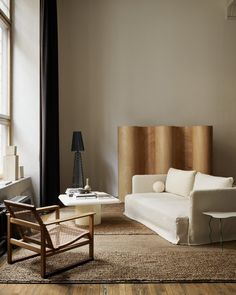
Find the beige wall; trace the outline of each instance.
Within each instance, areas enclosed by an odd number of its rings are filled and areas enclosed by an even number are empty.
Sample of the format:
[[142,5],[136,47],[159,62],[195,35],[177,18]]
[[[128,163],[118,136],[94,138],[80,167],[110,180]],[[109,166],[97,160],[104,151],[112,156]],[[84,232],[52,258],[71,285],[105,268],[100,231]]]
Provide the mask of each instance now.
[[221,175],[232,175],[236,178],[236,38],[236,21],[225,21],[225,0],[219,0],[94,0],[59,0],[59,6],[60,90],[61,190],[70,185],[72,176],[73,156],[70,150],[72,130],[82,130],[85,144],[84,163],[86,167],[86,175],[90,177],[92,187],[117,194],[117,125],[184,125],[209,124],[214,126],[214,173]]
[[13,76],[13,144],[17,145],[20,164],[24,166],[25,174],[27,176],[31,176],[34,190],[37,200],[39,197],[39,0],[18,0],[13,2]]

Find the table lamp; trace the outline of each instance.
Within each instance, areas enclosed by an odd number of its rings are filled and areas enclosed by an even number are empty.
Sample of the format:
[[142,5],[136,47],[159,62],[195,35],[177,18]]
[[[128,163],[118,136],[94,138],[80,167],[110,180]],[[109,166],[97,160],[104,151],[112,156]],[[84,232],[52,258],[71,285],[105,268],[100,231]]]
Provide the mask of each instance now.
[[74,131],[73,134],[71,150],[75,152],[74,159],[73,178],[73,187],[82,188],[84,187],[84,179],[82,163],[81,151],[84,151],[84,146],[83,142],[82,135],[81,131]]

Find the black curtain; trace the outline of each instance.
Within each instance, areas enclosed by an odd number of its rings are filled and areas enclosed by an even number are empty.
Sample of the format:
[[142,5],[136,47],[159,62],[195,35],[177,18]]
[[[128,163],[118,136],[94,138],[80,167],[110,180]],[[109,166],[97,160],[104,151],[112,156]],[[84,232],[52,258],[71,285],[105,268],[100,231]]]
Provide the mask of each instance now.
[[41,206],[49,205],[58,203],[58,197],[60,189],[59,160],[59,106],[58,83],[58,47],[57,24],[57,7],[56,0],[41,0],[40,5],[40,146],[40,202]]

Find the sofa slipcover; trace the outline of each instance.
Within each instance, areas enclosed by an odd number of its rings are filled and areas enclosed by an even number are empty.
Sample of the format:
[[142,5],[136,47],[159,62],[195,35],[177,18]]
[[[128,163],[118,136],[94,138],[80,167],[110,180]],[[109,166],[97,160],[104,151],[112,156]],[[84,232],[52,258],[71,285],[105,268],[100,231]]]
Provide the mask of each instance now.
[[[132,180],[132,194],[127,195],[125,199],[125,210],[124,214],[128,217],[137,221],[145,225],[169,241],[175,244],[180,244],[197,245],[210,243],[209,236],[209,216],[204,215],[203,212],[208,211],[221,211],[225,212],[230,211],[236,211],[236,187],[220,189],[198,190],[192,191],[188,197],[184,197],[169,193],[158,193],[152,192],[152,186],[155,181],[161,181],[165,182],[166,175],[135,175]],[[223,241],[236,240],[236,218],[229,218],[222,221],[223,231]],[[219,220],[213,219],[211,223],[212,229],[212,241],[216,242],[220,241]]]
[[186,238],[188,230],[189,199],[176,195],[168,193],[139,193],[134,194],[126,195],[125,202],[125,215],[130,218],[135,220],[145,225],[166,239],[175,244],[179,243],[186,244],[187,242]]

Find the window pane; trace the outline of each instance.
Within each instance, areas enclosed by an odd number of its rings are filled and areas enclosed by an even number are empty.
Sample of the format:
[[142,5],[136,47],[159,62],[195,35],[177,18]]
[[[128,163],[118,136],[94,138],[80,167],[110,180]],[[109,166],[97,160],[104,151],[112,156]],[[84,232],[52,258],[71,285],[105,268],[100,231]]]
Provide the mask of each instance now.
[[9,19],[10,16],[10,0],[0,0],[0,8]]
[[6,147],[8,144],[8,129],[9,127],[5,125],[0,125],[0,174],[2,177],[3,173],[3,157],[6,153]]
[[9,66],[8,59],[8,38],[9,32],[7,28],[2,24],[0,22],[0,114],[9,115],[8,100],[9,95],[8,74],[8,64]]

